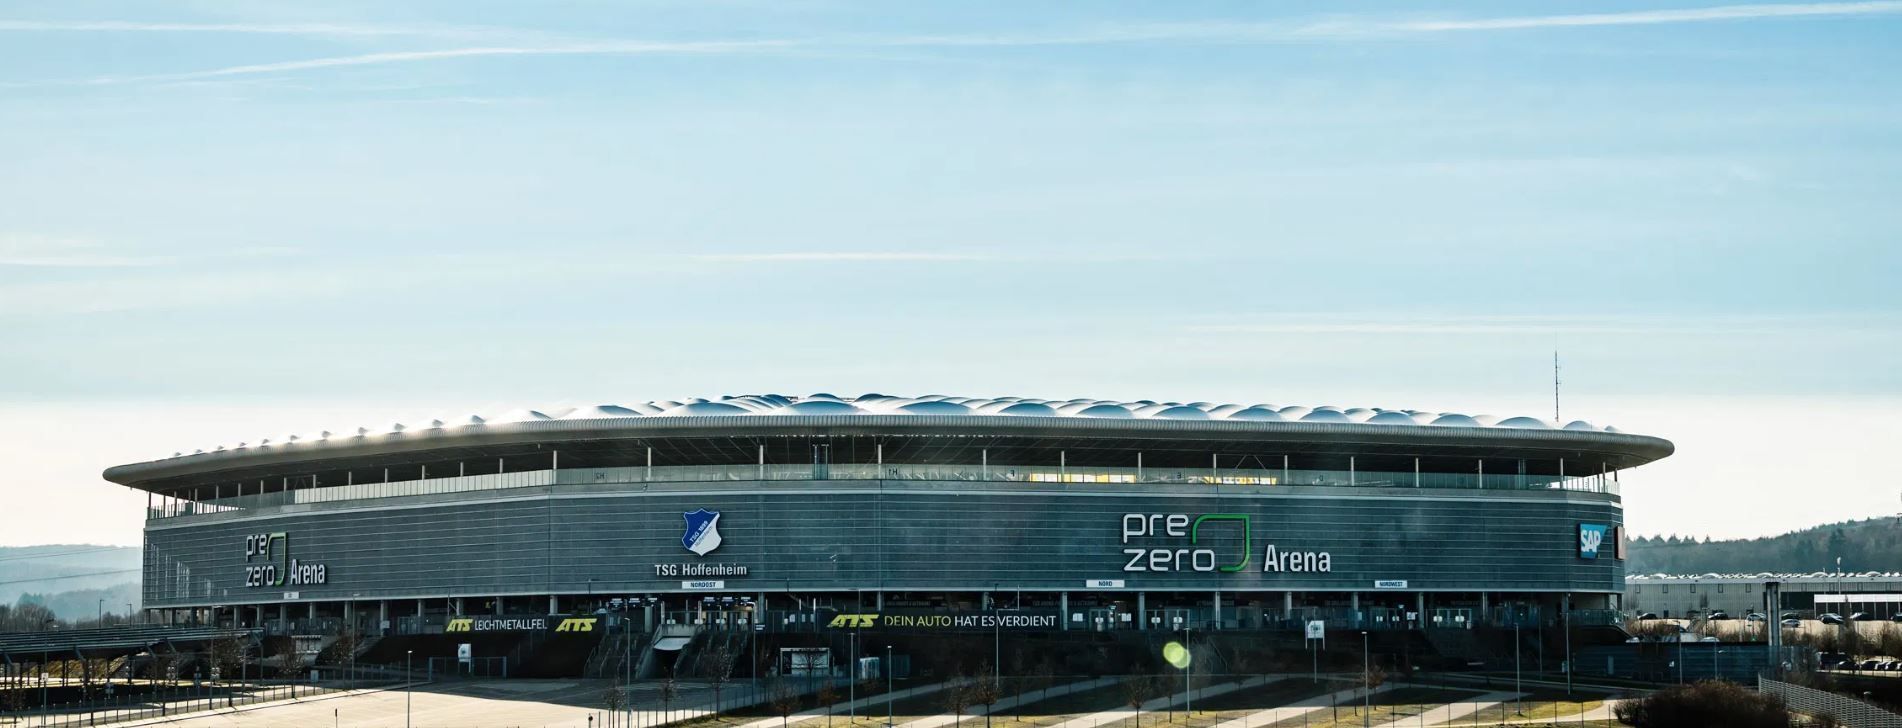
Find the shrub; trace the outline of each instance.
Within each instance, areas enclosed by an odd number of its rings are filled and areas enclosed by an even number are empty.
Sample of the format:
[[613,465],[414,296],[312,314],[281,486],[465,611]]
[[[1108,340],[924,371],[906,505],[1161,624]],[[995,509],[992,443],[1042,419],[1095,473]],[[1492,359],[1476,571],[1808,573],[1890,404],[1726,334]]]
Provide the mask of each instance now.
[[1678,728],[1684,726],[1722,726],[1726,728],[1788,728],[1791,724],[1790,712],[1779,701],[1729,682],[1719,681],[1705,681],[1689,685],[1668,687],[1646,696],[1625,701],[1615,708],[1614,713],[1620,722],[1639,728]]

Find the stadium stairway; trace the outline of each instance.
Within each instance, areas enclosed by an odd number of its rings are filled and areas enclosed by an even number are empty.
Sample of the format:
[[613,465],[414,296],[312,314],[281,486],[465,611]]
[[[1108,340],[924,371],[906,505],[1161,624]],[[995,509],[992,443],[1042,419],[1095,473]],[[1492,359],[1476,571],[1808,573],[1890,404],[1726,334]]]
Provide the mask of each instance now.
[[552,633],[524,642],[519,661],[511,668],[510,675],[525,678],[578,678],[586,674],[595,653],[601,645],[613,641],[604,638],[600,632]]
[[620,676],[628,654],[632,653],[633,645],[645,644],[646,633],[623,629],[612,631],[595,646],[587,659],[583,675],[592,678],[603,678]]

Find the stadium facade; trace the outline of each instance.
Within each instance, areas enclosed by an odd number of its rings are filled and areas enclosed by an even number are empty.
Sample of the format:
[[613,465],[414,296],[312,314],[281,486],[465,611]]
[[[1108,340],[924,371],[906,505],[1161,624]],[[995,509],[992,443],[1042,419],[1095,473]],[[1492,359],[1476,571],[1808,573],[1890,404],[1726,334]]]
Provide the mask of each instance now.
[[1670,455],[1670,442],[1585,423],[1380,409],[1159,402],[811,394],[738,396],[418,422],[266,439],[107,469],[107,480],[148,492],[143,599],[157,620],[274,629],[348,629],[381,634],[569,623],[549,616],[616,614],[637,623],[779,629],[789,626],[1086,630],[1287,628],[1316,617],[1363,628],[1453,627],[1553,618],[1560,608],[1616,610],[1624,584],[1619,472]]

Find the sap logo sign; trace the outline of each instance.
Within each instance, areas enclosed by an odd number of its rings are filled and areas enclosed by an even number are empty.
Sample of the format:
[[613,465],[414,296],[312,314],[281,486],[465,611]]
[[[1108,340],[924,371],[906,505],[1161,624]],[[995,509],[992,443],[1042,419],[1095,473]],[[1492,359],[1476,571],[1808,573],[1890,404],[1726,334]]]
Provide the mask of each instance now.
[[1583,559],[1597,559],[1602,545],[1606,539],[1610,529],[1608,525],[1580,523],[1578,531],[1578,539],[1579,557]]

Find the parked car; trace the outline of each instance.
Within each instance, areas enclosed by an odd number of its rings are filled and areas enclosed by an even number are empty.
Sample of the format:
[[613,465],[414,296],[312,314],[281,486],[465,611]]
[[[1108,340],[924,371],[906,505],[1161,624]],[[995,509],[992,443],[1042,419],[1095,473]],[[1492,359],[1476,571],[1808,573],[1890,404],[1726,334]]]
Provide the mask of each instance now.
[[1635,618],[1640,621],[1653,620],[1659,619],[1655,613],[1648,612],[1644,612],[1637,615]]
[[1902,612],[1898,612],[1897,614],[1891,616],[1890,621],[1895,622],[1902,623]]
[[1801,615],[1796,612],[1785,612],[1780,615],[1780,619],[1787,620],[1796,619],[1800,619]]
[[1712,621],[1730,620],[1731,618],[1727,613],[1721,610],[1713,610],[1707,615],[1706,619]]
[[1865,659],[1858,664],[1858,669],[1868,671],[1875,670],[1879,661],[1874,659]]
[[1846,654],[1838,652],[1826,652],[1818,654],[1818,664],[1823,669],[1838,669],[1844,666],[1850,660]]
[[1750,612],[1745,615],[1744,620],[1752,622],[1761,622],[1766,620],[1766,615],[1755,612]]
[[1841,615],[1834,613],[1825,613],[1818,616],[1818,620],[1825,624],[1832,625],[1842,625],[1845,623],[1844,619]]
[[1874,616],[1865,612],[1856,612],[1849,615],[1849,620],[1854,621],[1870,621],[1874,619]]
[[1787,628],[1800,628],[1802,625],[1802,621],[1794,618],[1785,618],[1780,623],[1781,626]]

